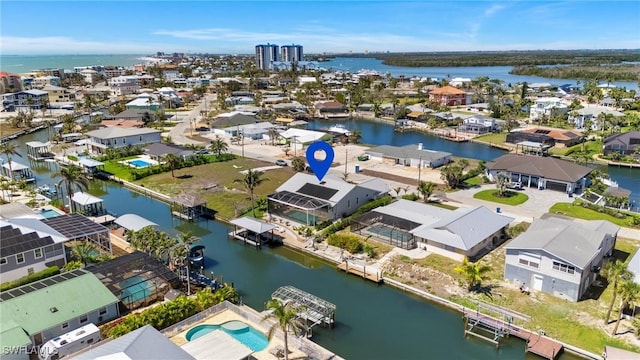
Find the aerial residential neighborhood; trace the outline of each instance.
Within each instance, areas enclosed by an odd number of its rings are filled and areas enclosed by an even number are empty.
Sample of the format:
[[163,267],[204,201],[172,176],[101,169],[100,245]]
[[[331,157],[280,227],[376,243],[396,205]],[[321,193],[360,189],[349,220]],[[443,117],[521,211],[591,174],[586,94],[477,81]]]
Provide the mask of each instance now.
[[[0,344],[4,359],[88,359],[124,357],[130,359],[239,359],[447,358],[640,359],[640,254],[640,96],[637,79],[628,76],[640,60],[637,50],[543,50],[458,52],[314,51],[316,43],[297,44],[297,36],[283,40],[266,32],[239,52],[214,53],[181,51],[136,55],[77,55],[58,55],[62,60],[14,55],[25,64],[1,65],[0,78]],[[597,61],[607,76],[590,72]],[[485,9],[487,17],[503,8]]]

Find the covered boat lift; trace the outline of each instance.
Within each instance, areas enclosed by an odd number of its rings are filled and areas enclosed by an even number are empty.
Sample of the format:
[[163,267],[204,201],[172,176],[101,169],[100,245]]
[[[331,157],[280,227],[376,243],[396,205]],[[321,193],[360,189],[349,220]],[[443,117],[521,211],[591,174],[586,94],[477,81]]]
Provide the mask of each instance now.
[[87,158],[82,158],[78,160],[78,162],[82,167],[85,173],[89,174],[90,175],[95,175],[104,165],[104,163],[99,161]]
[[234,225],[234,230],[229,235],[237,239],[249,244],[259,247],[264,243],[274,240],[275,236],[276,236],[273,231],[276,227],[275,225],[250,217],[243,217],[230,220],[230,223]]
[[44,143],[38,141],[26,142],[28,157],[36,161],[40,161],[48,159],[52,159],[54,156],[50,148],[51,144],[50,142]]
[[107,214],[103,206],[103,199],[94,196],[88,193],[84,192],[75,192],[71,199],[71,207],[72,211],[77,211],[85,215],[94,217],[101,216]]
[[336,305],[307,292],[291,286],[282,286],[271,294],[272,299],[277,299],[284,303],[291,303],[295,306],[303,310],[297,314],[299,318],[304,320],[307,327],[307,336],[311,337],[311,331],[312,327],[319,324],[333,328],[335,324],[335,317]]
[[2,175],[8,178],[19,181],[23,180],[28,183],[37,181],[36,180],[29,167],[23,164],[11,160],[10,162],[3,163],[2,168]]
[[145,218],[135,214],[125,214],[115,219],[114,222],[118,225],[122,227],[127,230],[138,231],[148,226],[157,226],[159,225]]

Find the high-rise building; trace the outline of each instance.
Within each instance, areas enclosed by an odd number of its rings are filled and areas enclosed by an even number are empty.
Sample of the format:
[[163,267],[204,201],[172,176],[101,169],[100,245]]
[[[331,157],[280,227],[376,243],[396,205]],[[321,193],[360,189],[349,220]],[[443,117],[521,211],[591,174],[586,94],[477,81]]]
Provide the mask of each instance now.
[[303,61],[303,45],[297,45],[293,44],[291,45],[283,45],[281,48],[281,58],[280,56],[281,61],[296,63],[302,61]]
[[267,43],[266,45],[256,45],[255,50],[256,51],[255,56],[256,66],[262,69],[267,71],[272,69],[272,63],[279,60],[279,46],[274,44]]

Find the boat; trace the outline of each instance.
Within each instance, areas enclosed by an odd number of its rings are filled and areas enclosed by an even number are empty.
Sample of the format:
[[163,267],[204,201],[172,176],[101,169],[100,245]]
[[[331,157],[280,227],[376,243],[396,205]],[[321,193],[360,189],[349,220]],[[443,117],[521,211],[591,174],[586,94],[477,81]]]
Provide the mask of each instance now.
[[191,247],[189,254],[189,264],[192,269],[204,269],[204,254],[205,246],[200,245],[196,245],[196,246]]
[[47,184],[43,184],[45,185],[42,185],[37,188],[39,193],[43,194],[56,195],[57,193],[56,187],[52,188]]

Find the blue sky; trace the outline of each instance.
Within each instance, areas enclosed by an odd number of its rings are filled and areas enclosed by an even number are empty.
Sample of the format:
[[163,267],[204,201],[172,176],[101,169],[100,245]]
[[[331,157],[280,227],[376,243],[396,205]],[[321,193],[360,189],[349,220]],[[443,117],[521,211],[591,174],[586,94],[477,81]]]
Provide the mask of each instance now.
[[0,54],[102,54],[172,52],[253,53],[255,44],[271,42],[279,45],[294,43],[304,45],[305,53],[383,51],[442,51],[564,49],[640,48],[640,1],[508,1],[504,2],[482,1],[286,1],[140,1],[56,1],[2,0],[0,4]]

